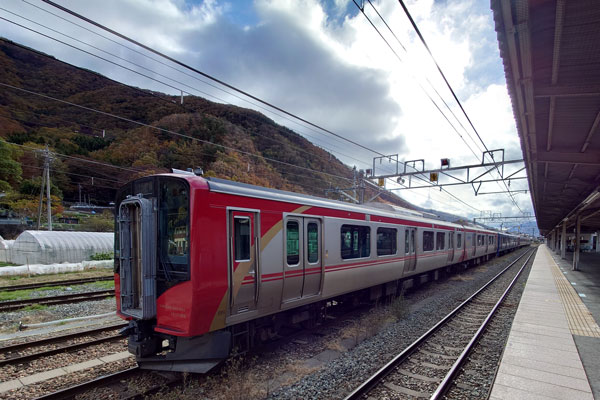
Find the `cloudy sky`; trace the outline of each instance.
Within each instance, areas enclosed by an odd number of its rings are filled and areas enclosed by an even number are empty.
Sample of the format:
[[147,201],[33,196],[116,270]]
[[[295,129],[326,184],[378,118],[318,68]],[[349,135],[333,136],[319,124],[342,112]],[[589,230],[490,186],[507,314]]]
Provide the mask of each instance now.
[[[398,154],[400,160],[424,159],[426,169],[439,168],[440,158],[450,158],[453,167],[481,162],[482,144],[476,137],[418,38],[397,0],[371,0],[373,4],[392,30],[393,36],[369,2],[365,0],[364,11],[394,49],[394,54],[351,0],[95,0],[89,1],[55,0],[61,5],[325,128],[383,154]],[[112,61],[111,63],[0,19],[0,35],[47,53],[70,63],[91,69],[117,80],[141,87],[175,94],[181,92],[202,96],[211,100],[255,108],[306,137],[350,165],[362,169],[370,167],[376,154],[262,108],[253,101],[242,100],[201,77],[165,61],[38,0],[9,0],[0,4],[0,16]],[[407,6],[443,70],[488,149],[506,149],[506,159],[522,158],[488,0],[406,0]],[[395,192],[413,203],[473,218],[485,210],[511,217],[520,213],[507,194],[474,196],[472,187],[459,186],[446,189],[464,201],[468,206],[435,188]],[[522,211],[532,212],[529,193],[513,195]],[[494,182],[481,187],[481,192],[497,192],[504,188]],[[385,162],[377,165],[376,172],[387,173],[395,166]],[[526,180],[511,182],[511,190],[527,189]],[[155,79],[150,79],[115,65],[120,64]],[[523,166],[506,166],[509,173]],[[450,114],[440,95],[455,114]],[[442,116],[432,101],[447,115]],[[388,180],[387,188],[396,187]]]

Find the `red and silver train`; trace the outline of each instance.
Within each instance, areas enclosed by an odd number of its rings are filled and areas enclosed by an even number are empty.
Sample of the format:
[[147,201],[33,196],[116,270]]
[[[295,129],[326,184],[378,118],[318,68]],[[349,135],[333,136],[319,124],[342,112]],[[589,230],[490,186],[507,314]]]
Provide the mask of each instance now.
[[284,324],[311,323],[322,314],[328,300],[344,301],[362,296],[372,299],[396,294],[406,283],[454,264],[478,263],[492,256],[530,244],[528,239],[487,230],[459,225],[379,207],[357,205],[190,174],[165,174],[146,177],[129,183],[118,192],[116,202],[115,283],[118,315],[130,321],[122,333],[129,336],[129,348],[142,368],[180,371],[205,372],[228,356],[233,347],[246,348],[255,342],[269,338]]

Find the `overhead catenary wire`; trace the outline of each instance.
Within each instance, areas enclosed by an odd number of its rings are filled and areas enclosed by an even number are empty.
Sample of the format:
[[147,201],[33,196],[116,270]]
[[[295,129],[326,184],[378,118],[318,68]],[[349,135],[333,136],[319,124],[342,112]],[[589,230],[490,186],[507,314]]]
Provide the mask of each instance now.
[[[435,107],[449,124],[451,127],[473,154],[477,158],[479,158],[477,154],[466,141],[454,125],[442,111],[441,109],[417,79],[417,84],[421,89],[428,99],[432,102]],[[354,0],[352,1],[360,11],[365,18],[390,50],[400,62],[403,62],[402,58],[399,55],[394,49],[389,42],[366,14],[363,7],[362,7]],[[446,102],[442,98],[442,102],[449,108]],[[388,26],[385,20],[384,23]]]
[[[467,135],[474,143],[477,148],[480,152],[482,151],[478,144],[471,136],[460,120],[454,112],[429,79],[425,76],[424,78],[434,92],[442,102],[446,108],[451,114],[462,129]],[[384,17],[380,13],[371,0],[368,0],[368,2],[376,13],[381,21],[383,22],[390,33],[405,52],[408,56],[408,51],[395,33],[388,24]],[[462,135],[459,134],[456,129],[447,117],[441,110],[435,102],[430,97],[430,101],[431,100],[438,110],[461,138],[462,140]],[[364,10],[361,10],[366,18],[371,22],[364,12]],[[422,87],[420,88],[427,94],[424,88]],[[473,150],[467,145],[472,152]],[[371,25],[375,25],[372,22]],[[380,34],[380,36],[384,36]]]
[[[401,6],[418,36],[435,64],[439,72],[466,118],[475,133],[484,147],[486,152],[490,152],[488,148],[475,127],[451,85],[450,84],[426,42],[417,25],[405,4],[403,0],[398,0]],[[522,209],[518,205],[505,181],[502,181],[513,203],[521,213],[523,213]],[[493,154],[490,153],[491,157],[493,161]]]
[[[377,32],[381,38],[386,44],[388,47],[398,59],[398,60],[402,61],[397,53],[379,30],[373,23],[369,18],[364,11],[364,8],[359,5],[355,0],[353,0],[354,3],[371,25]],[[453,95],[455,99],[458,103],[461,109],[467,118],[470,124],[474,130],[486,151],[489,151],[487,147],[474,127],[474,126],[450,85],[444,75],[443,77],[447,84],[450,88]],[[440,112],[471,151],[478,159],[478,156],[468,144],[445,115],[433,100],[429,95],[425,92],[429,98]],[[505,187],[510,198],[512,202],[519,210],[522,214],[522,210],[516,202],[510,190],[504,181],[503,182]],[[370,0],[368,0],[371,5],[376,12],[388,28],[392,32],[393,36],[397,39],[397,37],[393,32],[385,20],[381,15],[376,9]],[[458,119],[454,113],[450,110],[456,119],[466,132],[466,130],[462,124]],[[411,21],[416,30],[416,25],[410,16]],[[450,109],[447,104],[442,97],[442,100],[448,109]],[[436,65],[441,74],[441,69],[436,61]],[[419,35],[423,41],[425,41],[418,31]],[[419,85],[424,91],[424,88],[419,84]],[[404,49],[404,47],[400,42],[400,44]],[[430,51],[431,58],[433,57]],[[493,156],[490,152],[492,158],[493,160]],[[406,9],[405,12],[409,12]],[[403,0],[398,0],[401,2]],[[427,48],[429,52],[429,48],[427,47]],[[440,97],[439,93],[436,91]]]

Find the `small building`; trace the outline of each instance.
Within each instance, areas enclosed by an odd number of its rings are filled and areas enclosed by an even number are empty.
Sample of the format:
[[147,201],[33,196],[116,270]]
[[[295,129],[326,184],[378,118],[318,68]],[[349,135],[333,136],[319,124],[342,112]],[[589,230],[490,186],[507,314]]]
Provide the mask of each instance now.
[[50,264],[68,262],[80,262],[86,260],[90,260],[92,255],[99,253],[109,253],[113,252],[114,240],[114,234],[110,232],[78,232],[56,231],[25,231],[15,240],[10,253],[10,258],[9,262],[16,264]]
[[68,224],[79,224],[79,218],[75,217],[60,217],[58,220],[59,223]]

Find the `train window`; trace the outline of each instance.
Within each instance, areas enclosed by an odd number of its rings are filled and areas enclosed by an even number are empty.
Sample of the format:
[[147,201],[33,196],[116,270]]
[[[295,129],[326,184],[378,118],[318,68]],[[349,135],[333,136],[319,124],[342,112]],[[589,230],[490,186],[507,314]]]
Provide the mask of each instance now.
[[434,248],[434,233],[431,231],[424,231],[423,234],[423,251],[432,251]]
[[235,250],[234,254],[236,262],[242,261],[246,261],[250,260],[251,239],[251,235],[250,218],[245,218],[234,217],[234,244]]
[[370,227],[353,225],[341,225],[341,255],[342,259],[347,259],[369,257],[370,255]]
[[405,231],[405,254],[409,254],[410,250],[409,239],[409,231],[407,228]]
[[287,261],[287,265],[295,265],[299,264],[300,257],[299,252],[299,223],[296,221],[288,221],[286,225],[286,239]]
[[413,230],[411,230],[411,252],[415,253],[416,251],[415,235],[415,231]]
[[436,250],[443,250],[445,247],[445,232],[437,232],[436,235]]
[[477,246],[481,246],[483,244],[482,235],[477,235]]
[[[314,263],[318,262],[319,258],[319,238],[318,227],[316,223],[312,222],[307,225],[307,254],[308,252],[307,258],[309,263]],[[288,255],[289,258],[289,252]]]
[[[188,279],[189,265],[188,257],[189,249],[189,194],[186,182],[178,180],[164,178],[160,182],[159,217],[159,234],[160,242],[159,246],[160,264],[162,269],[169,272],[164,273],[170,279]],[[179,276],[172,276],[174,272]],[[145,190],[150,190],[147,186]]]
[[388,255],[392,255],[397,253],[397,229],[389,228],[377,228],[377,256]]
[[460,234],[457,234],[457,248],[461,248],[462,246],[462,234],[458,233]]

